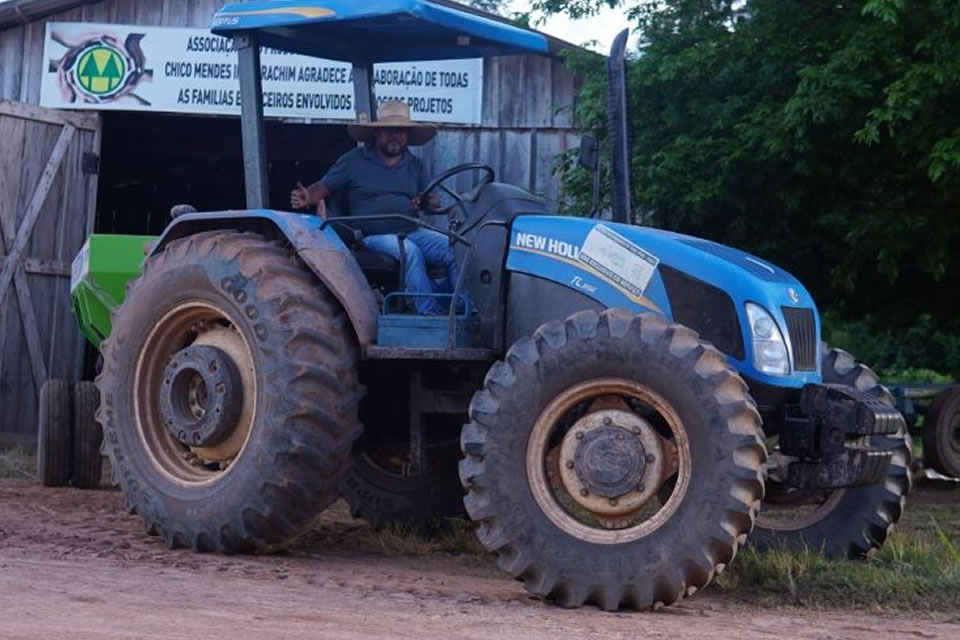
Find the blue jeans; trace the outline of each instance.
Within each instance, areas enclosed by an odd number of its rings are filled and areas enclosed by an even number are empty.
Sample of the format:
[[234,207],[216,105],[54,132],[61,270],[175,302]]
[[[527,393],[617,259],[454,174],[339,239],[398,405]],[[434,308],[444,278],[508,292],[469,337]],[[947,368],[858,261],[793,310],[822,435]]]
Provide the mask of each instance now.
[[[445,289],[451,294],[458,279],[459,269],[447,236],[429,229],[418,229],[407,234],[404,240],[406,265],[404,277],[407,293],[439,293],[437,285],[428,275],[427,266],[444,266],[446,273]],[[399,260],[400,255],[398,237],[395,233],[363,237],[363,244],[370,251],[388,254]],[[432,297],[415,297],[414,302],[417,313],[446,313],[445,309]]]

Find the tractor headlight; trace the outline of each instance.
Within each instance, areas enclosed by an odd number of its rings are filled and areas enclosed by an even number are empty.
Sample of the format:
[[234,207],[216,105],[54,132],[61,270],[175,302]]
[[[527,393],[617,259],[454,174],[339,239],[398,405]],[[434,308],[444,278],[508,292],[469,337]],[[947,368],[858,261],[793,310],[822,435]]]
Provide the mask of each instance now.
[[752,303],[746,303],[745,307],[751,331],[753,351],[753,363],[756,369],[764,373],[775,375],[788,375],[790,371],[789,358],[786,345],[782,334],[773,317],[759,305]]

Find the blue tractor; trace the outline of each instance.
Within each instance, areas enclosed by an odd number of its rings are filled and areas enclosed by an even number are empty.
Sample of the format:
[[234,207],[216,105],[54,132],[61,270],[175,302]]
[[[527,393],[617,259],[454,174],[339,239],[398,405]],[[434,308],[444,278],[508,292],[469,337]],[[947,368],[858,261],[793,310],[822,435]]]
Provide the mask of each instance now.
[[[391,215],[399,233],[427,225],[449,236],[462,269],[445,316],[422,316],[408,310],[396,260],[363,251],[359,242],[369,218],[303,215],[268,209],[259,56],[261,46],[352,63],[355,104],[359,119],[375,120],[374,63],[547,52],[540,34],[424,0],[263,0],[225,6],[214,18],[213,32],[231,38],[239,56],[247,210],[179,214],[158,239],[115,313],[103,347],[99,419],[118,482],[148,531],[198,551],[267,552],[284,546],[341,495],[373,524],[468,513],[482,543],[527,590],[566,605],[648,608],[675,602],[707,585],[744,544],[806,546],[842,557],[863,555],[882,544],[901,515],[909,488],[910,447],[902,418],[872,372],[843,352],[821,346],[818,312],[810,294],[792,275],[762,259],[710,241],[630,224],[623,33],[608,60],[614,187],[612,220],[554,215],[531,193],[496,181],[492,167],[469,163],[444,172],[426,189],[451,195],[443,216]],[[459,193],[444,183],[464,171],[479,172],[473,188]]]

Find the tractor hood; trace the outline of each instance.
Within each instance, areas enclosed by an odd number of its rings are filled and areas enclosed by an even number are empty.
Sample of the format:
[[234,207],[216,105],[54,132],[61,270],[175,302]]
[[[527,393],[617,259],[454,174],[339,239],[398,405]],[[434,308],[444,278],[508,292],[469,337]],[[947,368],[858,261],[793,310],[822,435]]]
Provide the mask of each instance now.
[[[661,230],[580,218],[537,216],[519,216],[513,222],[507,264],[509,270],[530,274],[572,287],[608,307],[658,311],[674,321],[690,327],[727,354],[741,372],[761,382],[798,387],[807,382],[818,382],[819,317],[811,295],[796,278],[782,269],[748,253],[705,240]],[[790,351],[791,369],[789,376],[772,376],[752,368],[753,339],[747,314],[747,303],[758,305],[774,319]]]

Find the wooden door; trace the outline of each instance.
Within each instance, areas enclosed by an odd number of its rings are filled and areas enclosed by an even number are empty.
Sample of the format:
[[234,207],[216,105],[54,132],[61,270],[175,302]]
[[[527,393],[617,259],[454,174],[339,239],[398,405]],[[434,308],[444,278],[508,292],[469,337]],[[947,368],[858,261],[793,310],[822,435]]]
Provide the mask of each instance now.
[[84,344],[73,316],[69,288],[71,262],[94,226],[97,174],[100,143],[100,118],[98,114],[55,110],[0,99],[0,446],[13,443],[30,444],[36,440],[39,389],[47,378],[61,378],[72,382],[82,375]]

